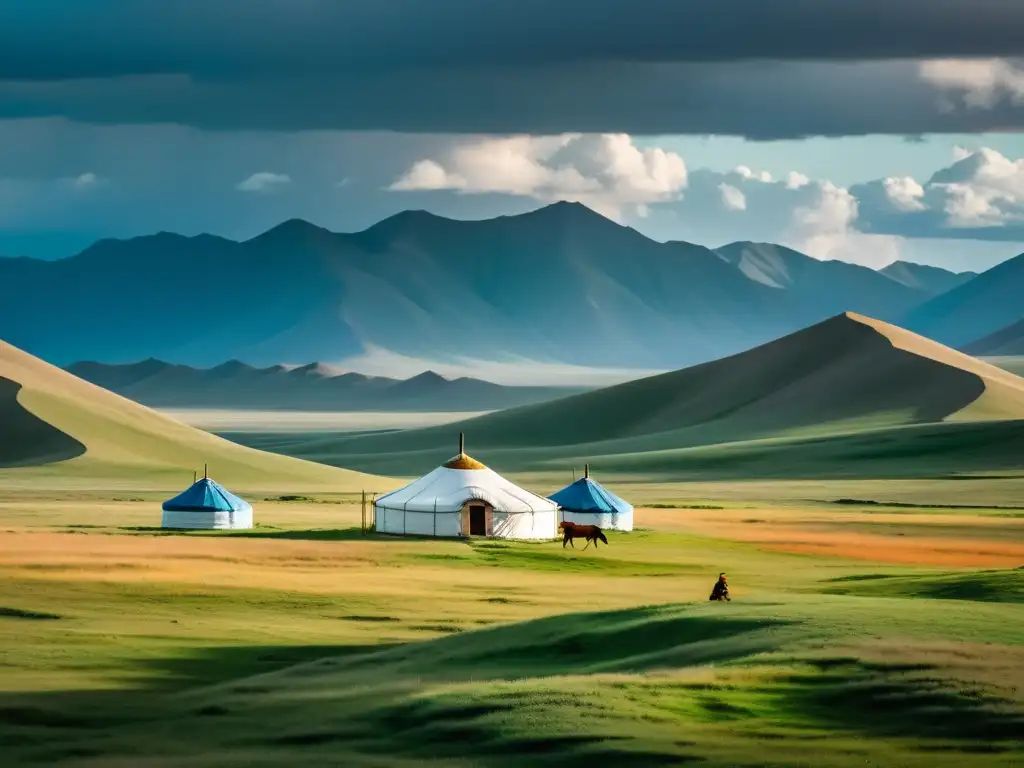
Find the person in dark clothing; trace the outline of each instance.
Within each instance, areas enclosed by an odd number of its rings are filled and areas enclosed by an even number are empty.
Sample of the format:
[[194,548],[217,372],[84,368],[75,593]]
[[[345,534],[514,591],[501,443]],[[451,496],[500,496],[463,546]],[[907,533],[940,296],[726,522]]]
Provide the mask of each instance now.
[[725,573],[721,573],[718,580],[714,586],[711,594],[709,598],[710,601],[731,601],[726,577]]

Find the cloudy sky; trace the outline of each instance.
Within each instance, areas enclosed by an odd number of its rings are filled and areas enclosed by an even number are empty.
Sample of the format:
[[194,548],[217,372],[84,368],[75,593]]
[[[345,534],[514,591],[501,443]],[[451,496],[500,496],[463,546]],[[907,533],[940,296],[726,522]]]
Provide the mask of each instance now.
[[658,239],[684,239],[713,246],[740,239],[779,241],[823,258],[840,258],[878,267],[899,258],[958,269],[983,269],[1024,250],[1024,2],[1017,0],[309,0],[89,0],[0,0],[0,255],[69,256],[99,237],[124,237],[164,230],[248,238],[292,216],[340,231],[358,230],[405,208],[422,208],[461,219],[522,212],[558,199],[576,200]]

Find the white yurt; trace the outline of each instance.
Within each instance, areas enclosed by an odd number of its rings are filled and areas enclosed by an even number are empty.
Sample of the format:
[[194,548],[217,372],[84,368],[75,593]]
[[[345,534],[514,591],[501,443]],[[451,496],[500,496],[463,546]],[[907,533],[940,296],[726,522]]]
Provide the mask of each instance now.
[[163,503],[162,508],[162,527],[180,529],[248,529],[253,527],[253,509],[249,503],[228,491],[206,475],[205,469],[204,476],[179,495]]
[[549,539],[558,537],[557,504],[519,487],[464,453],[464,437],[460,434],[460,453],[441,466],[405,487],[379,497],[375,503],[376,531],[384,533],[443,537],[482,536],[508,539]]

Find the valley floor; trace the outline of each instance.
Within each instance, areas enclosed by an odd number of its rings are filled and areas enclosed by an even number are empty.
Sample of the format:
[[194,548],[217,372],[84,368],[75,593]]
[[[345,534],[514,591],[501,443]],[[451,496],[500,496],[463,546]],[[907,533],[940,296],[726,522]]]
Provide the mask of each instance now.
[[[134,766],[335,765],[555,765],[860,766],[1009,765],[1021,760],[1024,722],[1024,509],[1010,507],[1022,481],[988,482],[985,493],[945,494],[927,483],[710,485],[639,484],[621,490],[651,506],[638,510],[636,533],[610,533],[608,548],[564,551],[561,544],[397,539],[359,533],[359,506],[341,495],[294,502],[253,499],[259,527],[251,531],[184,534],[158,531],[160,494],[50,493],[0,487],[0,737],[7,764]],[[728,572],[734,601],[710,604],[706,597],[719,571]],[[853,496],[896,505],[833,502]]]

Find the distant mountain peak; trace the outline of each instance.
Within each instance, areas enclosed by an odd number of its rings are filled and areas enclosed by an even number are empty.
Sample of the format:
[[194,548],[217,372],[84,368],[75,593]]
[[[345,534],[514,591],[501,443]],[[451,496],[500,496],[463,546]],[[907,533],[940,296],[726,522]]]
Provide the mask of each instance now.
[[437,383],[450,381],[446,377],[432,370],[427,370],[406,380],[409,382],[417,382],[424,383],[437,382]]
[[323,378],[330,378],[340,375],[342,371],[321,362],[313,362],[293,369],[290,373],[293,375]]
[[617,227],[626,228],[582,203],[562,200],[543,206],[532,211],[506,218],[534,218],[568,222],[612,224]]
[[232,359],[213,368],[209,371],[224,374],[230,374],[246,372],[252,372],[256,370],[254,367],[236,359]]
[[317,236],[325,234],[334,234],[327,229],[300,218],[295,217],[287,220],[269,229],[253,238],[249,242],[271,239],[312,236]]

